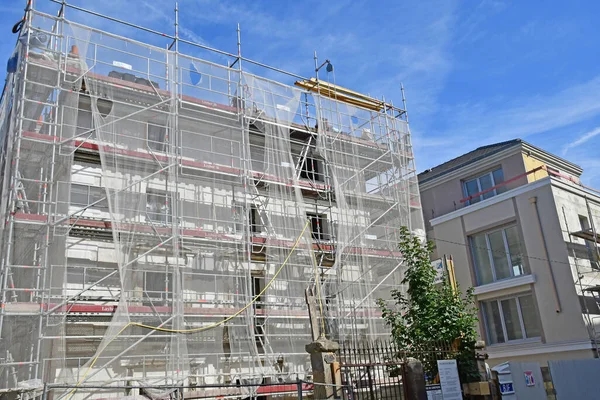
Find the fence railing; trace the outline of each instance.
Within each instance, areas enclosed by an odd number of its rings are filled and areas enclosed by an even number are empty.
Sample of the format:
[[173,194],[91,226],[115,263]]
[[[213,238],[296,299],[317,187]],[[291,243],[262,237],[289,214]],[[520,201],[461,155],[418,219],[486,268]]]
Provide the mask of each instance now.
[[400,348],[396,343],[387,341],[357,343],[343,343],[340,349],[340,368],[344,389],[348,394],[348,399],[406,399],[410,398],[405,385],[406,377],[405,365],[409,359],[418,359],[423,365],[426,383],[440,383],[437,374],[437,360],[453,359],[456,354],[456,346],[448,342],[431,342],[417,348]]
[[[41,387],[32,388],[30,392],[41,391],[42,399],[46,399],[66,393],[85,395],[93,392],[99,394],[101,398],[112,398],[116,392],[129,396],[139,393],[142,395],[167,399],[182,399],[187,398],[206,399],[223,398],[254,397],[286,395],[290,396],[295,395],[297,399],[312,398],[313,387],[320,384],[298,379],[296,381],[273,383],[238,382],[230,384],[196,385],[134,385],[106,386],[82,385],[78,386],[70,385],[45,385]],[[346,386],[342,385],[341,389],[345,393],[349,393]],[[354,399],[356,397],[348,397]]]

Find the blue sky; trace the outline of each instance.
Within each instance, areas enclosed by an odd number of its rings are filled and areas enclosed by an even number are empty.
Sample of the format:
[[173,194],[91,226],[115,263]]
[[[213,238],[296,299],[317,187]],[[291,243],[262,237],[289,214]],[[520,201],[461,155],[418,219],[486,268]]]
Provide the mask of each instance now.
[[[400,82],[404,83],[419,172],[482,145],[519,137],[584,167],[584,183],[600,188],[600,52],[598,48],[600,1],[511,1],[489,0],[325,1],[274,1],[180,0],[181,36],[231,52],[236,52],[236,22],[241,24],[243,55],[308,77],[313,71],[313,50],[317,51],[321,59],[330,58],[335,66],[335,83],[401,104]],[[173,1],[70,0],[74,4],[166,32],[173,32]],[[25,0],[4,0],[0,6],[0,18],[4,31],[0,38],[0,60],[10,57],[15,38],[8,30],[22,17]],[[120,34],[131,35],[131,30],[68,10],[71,16],[91,25]],[[58,7],[47,0],[37,0],[36,8],[55,13]],[[152,42],[164,46],[165,41],[153,36]],[[136,32],[135,39],[148,40],[148,36]]]

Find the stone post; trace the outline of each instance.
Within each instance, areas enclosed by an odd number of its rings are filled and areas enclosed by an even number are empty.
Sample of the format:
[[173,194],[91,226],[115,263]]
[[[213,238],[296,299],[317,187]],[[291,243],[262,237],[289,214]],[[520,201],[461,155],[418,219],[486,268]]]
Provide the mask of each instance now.
[[427,400],[427,396],[423,364],[418,360],[410,357],[406,362],[404,367],[405,369],[404,379],[405,391],[408,399],[421,400]]
[[318,400],[333,399],[336,391],[334,383],[331,365],[336,361],[336,352],[338,352],[340,347],[338,343],[321,336],[315,341],[305,346],[306,350],[310,355],[313,374],[314,388],[314,399]]

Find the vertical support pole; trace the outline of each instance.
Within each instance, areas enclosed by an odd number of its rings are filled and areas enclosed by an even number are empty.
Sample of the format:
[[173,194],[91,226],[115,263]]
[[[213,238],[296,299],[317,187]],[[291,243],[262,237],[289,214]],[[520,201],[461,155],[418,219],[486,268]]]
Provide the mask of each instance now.
[[405,94],[405,90],[402,82],[401,85],[401,91],[403,106],[404,111],[405,119],[407,123],[409,122],[408,117],[407,108],[407,104]]
[[[252,273],[252,259],[253,241],[250,216],[251,206],[249,200],[249,195],[251,195],[250,186],[255,184],[250,177],[251,166],[249,161],[251,157],[249,130],[249,123],[246,119],[245,95],[244,91],[243,70],[241,47],[241,32],[240,25],[238,22],[236,31],[237,35],[238,92],[238,99],[235,99],[238,105],[238,116],[240,123],[242,142],[242,162],[243,208],[243,212],[242,221],[245,234],[242,240],[246,255],[246,267],[244,272],[246,277],[246,293],[252,293],[253,282]],[[252,350],[257,356],[259,352],[255,339],[252,342]],[[268,341],[268,337],[264,336],[263,346]],[[255,326],[255,321],[251,321],[251,325]],[[252,313],[252,318],[255,318],[255,313]],[[253,335],[253,330],[248,334]],[[255,367],[254,363],[251,368]]]
[[303,393],[302,382],[303,381],[298,378],[297,379],[297,397],[298,399],[302,399],[303,397]]
[[315,299],[314,294],[310,288],[307,288],[305,291],[306,302],[308,307],[309,319],[310,324],[311,328],[312,340],[315,341],[320,337],[320,333],[319,329],[317,309],[316,310]]
[[[173,284],[171,285],[172,307],[174,319],[173,324],[179,329],[183,328],[184,322],[183,303],[183,277],[181,276],[180,259],[180,237],[179,227],[181,223],[180,219],[179,186],[180,148],[181,142],[179,124],[180,91],[179,48],[179,10],[178,3],[176,0],[174,12],[175,13],[174,28],[175,32],[174,45],[175,48],[173,86],[174,106],[172,110],[171,108],[173,127],[169,145],[171,151],[171,155],[175,160],[168,174],[174,181],[174,194],[170,196],[168,190],[166,193],[166,200],[171,197],[171,206],[166,208],[166,212],[172,214],[165,217],[170,218],[172,229],[172,243],[174,251],[175,264],[173,267],[172,278]],[[175,358],[176,371],[169,371],[171,374],[176,373],[176,381],[180,381],[180,374],[185,377],[186,371],[185,361],[178,356],[182,353],[181,347],[181,338],[178,338],[174,341],[176,345],[175,354],[170,356]],[[169,275],[166,271],[165,291],[167,295],[166,299],[168,303],[168,279]],[[167,186],[169,182],[164,182]]]
[[[44,200],[42,214],[47,216],[47,221],[44,248],[43,265],[40,263],[39,267],[43,268],[41,285],[42,291],[40,298],[40,318],[38,330],[38,346],[36,372],[36,377],[44,377],[46,373],[46,369],[52,371],[52,361],[48,361],[47,364],[41,360],[42,348],[44,346],[43,335],[43,324],[45,318],[48,325],[48,317],[45,317],[43,310],[48,310],[44,306],[48,300],[50,295],[50,288],[47,295],[46,294],[46,287],[48,284],[48,276],[50,273],[50,287],[52,286],[52,269],[49,252],[51,240],[51,233],[50,216],[57,211],[58,205],[53,202],[55,189],[58,189],[58,182],[55,182],[54,177],[57,160],[57,152],[60,153],[59,141],[54,141],[51,145],[52,153],[51,157],[50,170],[46,174],[44,181]],[[60,53],[59,60],[62,58],[62,51],[64,39],[63,35],[65,30],[66,1],[62,0],[61,7],[57,17],[55,34],[54,51]],[[58,72],[55,90],[53,112],[49,129],[49,135],[56,137],[62,137],[62,130],[58,125],[60,106],[60,96],[56,93],[61,84],[60,79],[61,74]],[[51,341],[49,345],[53,350]]]
[[315,49],[314,54],[314,60],[315,72],[315,76],[317,83],[317,93],[319,93],[320,94],[318,86],[319,79],[318,74],[318,70],[319,70],[318,66],[318,62],[317,53]]

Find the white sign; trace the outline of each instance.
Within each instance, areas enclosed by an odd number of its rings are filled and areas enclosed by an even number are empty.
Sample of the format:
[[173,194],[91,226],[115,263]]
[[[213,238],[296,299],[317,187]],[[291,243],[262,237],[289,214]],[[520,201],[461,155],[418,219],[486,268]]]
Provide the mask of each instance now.
[[118,61],[113,61],[113,65],[119,67],[129,70],[132,70],[132,66],[128,64]]
[[441,387],[439,384],[433,384],[431,385],[426,385],[427,400],[443,400],[443,397]]
[[438,360],[437,362],[442,392],[444,400],[461,400],[463,399],[460,382],[458,374],[457,364],[456,360]]
[[442,259],[437,259],[439,260],[432,261],[431,264],[435,271],[436,271],[436,275],[435,279],[434,284],[440,284],[443,282],[444,278],[444,264]]

